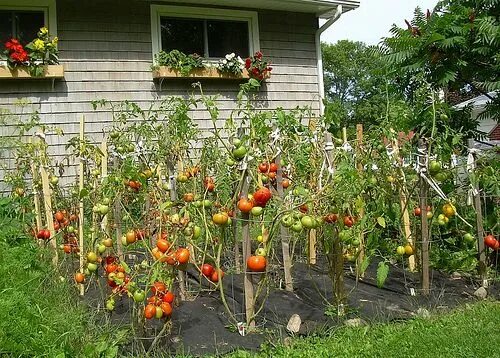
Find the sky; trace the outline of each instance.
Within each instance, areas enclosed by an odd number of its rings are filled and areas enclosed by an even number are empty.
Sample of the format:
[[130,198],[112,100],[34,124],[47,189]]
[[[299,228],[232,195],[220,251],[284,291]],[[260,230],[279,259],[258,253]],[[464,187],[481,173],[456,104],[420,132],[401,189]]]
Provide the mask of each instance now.
[[411,20],[414,9],[418,6],[424,10],[433,8],[436,4],[438,0],[360,0],[361,4],[359,8],[355,10],[347,12],[322,35],[322,41],[332,43],[345,39],[364,42],[370,45],[378,44],[381,38],[389,36],[389,30],[394,23],[401,27],[406,26],[404,20],[406,19]]

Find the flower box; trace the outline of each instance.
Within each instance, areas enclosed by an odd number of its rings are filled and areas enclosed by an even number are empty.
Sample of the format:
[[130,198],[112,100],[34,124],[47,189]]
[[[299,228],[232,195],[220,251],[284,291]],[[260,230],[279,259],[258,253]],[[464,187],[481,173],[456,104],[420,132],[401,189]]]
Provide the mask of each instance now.
[[188,76],[183,76],[180,71],[169,68],[165,66],[161,66],[153,71],[153,78],[156,79],[177,78],[180,79],[216,79],[239,80],[249,79],[248,71],[244,70],[243,69],[243,73],[238,75],[230,73],[221,73],[215,68],[210,68],[196,69],[191,71]]
[[33,76],[31,75],[28,67],[21,67],[10,69],[7,67],[0,67],[0,79],[53,79],[64,78],[64,69],[62,65],[48,65],[44,67],[44,72],[42,76]]

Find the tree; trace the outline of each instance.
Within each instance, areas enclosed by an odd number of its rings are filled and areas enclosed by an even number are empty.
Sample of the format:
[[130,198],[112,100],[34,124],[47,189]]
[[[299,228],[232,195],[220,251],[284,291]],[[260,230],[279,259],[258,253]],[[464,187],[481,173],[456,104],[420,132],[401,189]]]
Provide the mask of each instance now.
[[386,76],[386,70],[379,52],[361,42],[355,42],[347,40],[343,40],[333,44],[322,43],[325,75],[325,92],[327,100],[327,114],[334,116],[333,121],[339,126],[345,126],[351,123],[362,123],[368,126],[378,124],[386,115],[387,90],[389,90],[392,98],[393,91],[388,87],[389,83]]
[[485,115],[498,116],[500,112],[500,56],[500,0],[443,0],[438,3],[433,11],[424,12],[417,8],[412,22],[406,21],[407,28],[401,28],[395,25],[391,28],[392,37],[385,39],[381,47],[382,58],[396,71],[395,75],[399,76],[400,87],[404,89],[410,99],[415,92],[416,88],[414,78],[419,76],[436,90],[444,90],[453,94],[459,93],[463,96],[472,96],[480,92],[490,98]]

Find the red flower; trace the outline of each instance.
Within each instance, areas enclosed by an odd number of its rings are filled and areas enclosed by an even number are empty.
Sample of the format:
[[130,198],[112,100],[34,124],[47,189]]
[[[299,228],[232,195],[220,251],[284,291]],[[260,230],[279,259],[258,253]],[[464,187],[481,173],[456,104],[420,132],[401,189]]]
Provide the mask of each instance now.
[[11,60],[15,62],[22,63],[28,61],[28,55],[26,51],[24,50],[20,50],[22,51],[17,51],[12,53],[10,56]]
[[245,64],[245,68],[248,70],[251,66],[252,62],[251,58],[247,58]]
[[9,50],[14,50],[14,52],[19,44],[19,43],[17,39],[11,39],[11,40],[6,42],[5,47]]
[[260,60],[261,58],[262,60],[263,55],[261,51],[259,51],[255,53],[255,57]]

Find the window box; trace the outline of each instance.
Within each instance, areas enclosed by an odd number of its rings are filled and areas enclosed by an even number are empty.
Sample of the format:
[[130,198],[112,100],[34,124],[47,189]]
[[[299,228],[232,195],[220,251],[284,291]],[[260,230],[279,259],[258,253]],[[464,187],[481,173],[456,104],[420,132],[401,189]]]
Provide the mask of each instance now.
[[33,76],[31,75],[28,67],[19,67],[14,69],[10,69],[6,67],[0,67],[0,79],[57,79],[64,78],[64,69],[62,65],[47,65],[44,69],[44,74],[41,76]]
[[169,68],[165,66],[161,66],[154,70],[153,71],[153,79],[165,79],[169,78],[176,79],[217,79],[238,80],[242,80],[249,79],[248,71],[244,70],[242,74],[238,75],[230,73],[223,73],[219,72],[216,68],[210,68],[196,69],[190,72],[189,76],[184,76],[177,70]]

